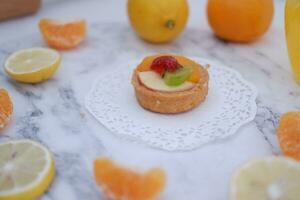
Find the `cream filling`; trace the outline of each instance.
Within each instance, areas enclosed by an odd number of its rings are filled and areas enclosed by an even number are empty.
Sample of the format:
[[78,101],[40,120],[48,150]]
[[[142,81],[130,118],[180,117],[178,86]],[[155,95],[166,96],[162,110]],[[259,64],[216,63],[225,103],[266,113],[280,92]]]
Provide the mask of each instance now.
[[143,72],[139,72],[138,75],[140,82],[145,86],[150,89],[163,92],[178,92],[188,90],[194,87],[195,85],[194,83],[187,81],[182,84],[178,86],[174,87],[166,85],[163,79],[156,73],[152,71],[147,71]]

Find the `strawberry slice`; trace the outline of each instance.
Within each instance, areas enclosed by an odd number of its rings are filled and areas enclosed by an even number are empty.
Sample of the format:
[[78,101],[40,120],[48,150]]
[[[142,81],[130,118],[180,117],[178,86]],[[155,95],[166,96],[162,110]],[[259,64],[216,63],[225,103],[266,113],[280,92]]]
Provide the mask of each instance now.
[[163,77],[164,74],[166,70],[165,69],[163,66],[155,65],[150,67],[152,68],[151,69],[157,73],[161,76]]
[[162,56],[153,60],[152,64],[151,65],[151,69],[156,72],[160,75],[163,76],[165,72],[165,71],[172,72],[173,72],[182,67],[173,56]]

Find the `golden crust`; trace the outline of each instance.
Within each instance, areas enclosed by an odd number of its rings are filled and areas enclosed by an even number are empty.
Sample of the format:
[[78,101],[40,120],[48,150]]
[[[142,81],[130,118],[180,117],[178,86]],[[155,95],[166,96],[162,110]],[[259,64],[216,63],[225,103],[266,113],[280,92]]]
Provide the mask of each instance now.
[[200,66],[201,80],[192,88],[188,90],[177,92],[164,92],[156,91],[149,89],[142,84],[139,80],[138,75],[139,71],[135,70],[132,77],[132,84],[135,90],[135,94],[140,105],[146,109],[154,112],[163,113],[179,113],[184,112],[190,110],[194,108],[204,101],[208,93],[208,89],[209,75],[206,69]]

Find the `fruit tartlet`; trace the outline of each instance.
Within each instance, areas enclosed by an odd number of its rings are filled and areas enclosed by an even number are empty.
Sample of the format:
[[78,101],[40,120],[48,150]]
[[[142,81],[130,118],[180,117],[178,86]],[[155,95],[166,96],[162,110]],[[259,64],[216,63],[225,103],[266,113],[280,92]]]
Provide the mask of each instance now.
[[208,93],[208,89],[209,75],[207,69],[195,62],[183,56],[177,55],[153,55],[145,58],[137,67],[134,71],[132,78],[132,82],[138,102],[144,108],[151,111],[161,113],[179,113],[187,111],[194,108],[204,101]]

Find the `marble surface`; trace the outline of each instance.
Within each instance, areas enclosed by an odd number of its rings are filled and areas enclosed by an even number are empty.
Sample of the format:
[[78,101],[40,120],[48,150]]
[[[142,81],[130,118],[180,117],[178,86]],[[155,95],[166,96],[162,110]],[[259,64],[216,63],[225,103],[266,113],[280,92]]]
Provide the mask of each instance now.
[[[6,21],[0,24],[0,62],[3,63],[6,57],[12,52],[21,48],[36,46],[45,46],[37,29],[36,24],[39,18],[45,16],[74,17],[83,16],[89,21],[89,33],[86,41],[79,47],[71,51],[62,51],[63,59],[61,67],[52,79],[41,84],[35,85],[28,85],[17,83],[9,79],[1,69],[0,74],[0,86],[6,88],[10,93],[14,102],[14,114],[10,123],[0,136],[0,142],[18,138],[29,138],[40,142],[48,146],[54,153],[57,166],[57,175],[49,191],[40,199],[45,200],[75,200],[80,199],[99,200],[103,199],[93,179],[92,172],[92,164],[94,159],[99,156],[108,156],[121,162],[138,168],[147,169],[153,166],[160,166],[168,172],[168,183],[166,189],[159,199],[164,200],[196,200],[200,199],[219,200],[227,199],[230,178],[234,170],[249,159],[260,158],[269,155],[277,155],[281,153],[276,140],[275,131],[279,117],[283,112],[300,109],[300,86],[296,85],[291,74],[285,44],[282,20],[283,14],[283,1],[276,1],[276,14],[273,25],[267,34],[255,43],[244,45],[224,42],[215,38],[207,25],[204,13],[204,1],[191,0],[191,17],[187,28],[181,36],[171,44],[159,45],[148,44],[137,38],[130,28],[125,17],[126,11],[124,2],[120,0],[60,1],[46,1],[40,12],[33,16]],[[257,101],[258,111],[254,121],[241,128],[235,136],[224,140],[209,144],[195,151],[171,153],[153,149],[117,138],[96,121],[87,111],[84,106],[85,97],[94,80],[110,70],[113,63],[139,58],[149,54],[158,52],[170,52],[204,57],[222,62],[238,71],[249,81],[257,87],[259,94]],[[197,7],[201,8],[202,12],[197,16]]]

